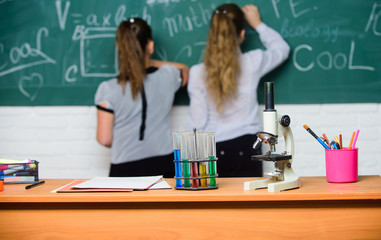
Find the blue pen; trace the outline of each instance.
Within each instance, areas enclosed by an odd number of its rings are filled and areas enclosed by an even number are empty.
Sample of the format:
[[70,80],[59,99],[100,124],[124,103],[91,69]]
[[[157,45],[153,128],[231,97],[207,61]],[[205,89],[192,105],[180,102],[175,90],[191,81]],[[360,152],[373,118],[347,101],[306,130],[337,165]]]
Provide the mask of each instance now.
[[327,144],[316,135],[307,125],[303,125],[303,126],[313,137],[319,141],[319,142],[324,148],[329,150],[330,148]]
[[338,149],[335,141],[331,141],[330,145],[331,147],[331,149],[333,149],[337,150]]
[[339,143],[333,140],[333,142],[332,140],[330,144],[331,148],[331,149],[335,149],[336,150],[340,149],[340,147]]

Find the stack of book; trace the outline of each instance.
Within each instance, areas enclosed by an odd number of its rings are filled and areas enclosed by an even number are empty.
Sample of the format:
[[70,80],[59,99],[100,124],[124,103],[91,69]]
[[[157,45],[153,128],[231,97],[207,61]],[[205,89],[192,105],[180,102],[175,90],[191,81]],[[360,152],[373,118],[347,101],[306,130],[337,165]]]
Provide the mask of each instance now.
[[39,181],[38,166],[39,161],[29,159],[23,160],[4,159],[0,159],[0,178],[5,184],[24,183],[33,183]]

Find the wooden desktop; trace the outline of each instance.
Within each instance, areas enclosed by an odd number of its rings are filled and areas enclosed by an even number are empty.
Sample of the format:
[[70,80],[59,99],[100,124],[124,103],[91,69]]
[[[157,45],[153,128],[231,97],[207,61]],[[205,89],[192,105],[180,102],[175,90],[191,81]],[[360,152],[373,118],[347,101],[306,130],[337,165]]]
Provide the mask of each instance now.
[[[26,191],[25,184],[4,185],[4,189],[0,194],[0,239],[161,239],[279,239],[286,238],[309,239],[381,239],[381,176],[360,176],[358,182],[350,183],[328,183],[325,177],[301,177],[301,188],[277,193],[270,193],[265,189],[246,191],[242,188],[245,182],[256,178],[217,178],[219,188],[214,190],[193,191],[169,189],[126,192],[96,193],[55,193],[51,191],[72,182],[72,179],[45,179],[46,183]],[[175,179],[165,179],[171,186],[175,185]]]

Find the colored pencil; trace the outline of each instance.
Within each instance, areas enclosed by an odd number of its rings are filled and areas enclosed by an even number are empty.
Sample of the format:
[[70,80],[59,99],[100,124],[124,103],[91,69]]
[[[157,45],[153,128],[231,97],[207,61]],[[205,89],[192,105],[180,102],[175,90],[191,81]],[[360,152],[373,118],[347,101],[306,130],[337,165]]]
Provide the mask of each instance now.
[[353,143],[351,148],[354,149],[356,144],[359,133],[360,130],[357,130],[355,136]]
[[340,131],[339,136],[339,140],[341,148],[343,148],[342,138],[342,134]]
[[328,141],[329,143],[329,140],[325,133],[322,134],[322,135],[324,139]]
[[338,143],[340,148],[338,149],[342,149],[342,144],[341,146],[340,141],[338,137],[336,136],[334,137],[336,142]]
[[353,132],[352,135],[348,149],[352,149],[352,146],[356,132]]

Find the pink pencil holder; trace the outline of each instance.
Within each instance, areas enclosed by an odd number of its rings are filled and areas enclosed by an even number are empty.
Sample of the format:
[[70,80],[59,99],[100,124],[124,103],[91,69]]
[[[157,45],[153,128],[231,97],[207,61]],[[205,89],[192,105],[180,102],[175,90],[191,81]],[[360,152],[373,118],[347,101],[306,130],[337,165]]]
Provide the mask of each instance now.
[[334,183],[343,183],[354,182],[358,180],[358,148],[350,149],[345,148],[338,150],[325,150],[326,169],[327,181]]

